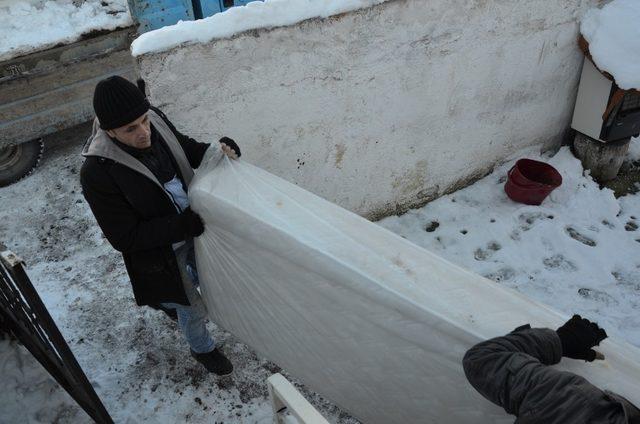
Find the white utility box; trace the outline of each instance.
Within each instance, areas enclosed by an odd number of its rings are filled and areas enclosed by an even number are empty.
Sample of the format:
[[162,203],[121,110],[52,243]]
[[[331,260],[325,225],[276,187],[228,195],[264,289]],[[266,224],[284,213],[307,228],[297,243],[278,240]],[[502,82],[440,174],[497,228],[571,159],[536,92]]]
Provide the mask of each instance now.
[[633,90],[622,90],[610,79],[603,75],[589,59],[585,58],[571,127],[577,131],[593,139],[606,143],[635,137],[640,134],[640,92]]

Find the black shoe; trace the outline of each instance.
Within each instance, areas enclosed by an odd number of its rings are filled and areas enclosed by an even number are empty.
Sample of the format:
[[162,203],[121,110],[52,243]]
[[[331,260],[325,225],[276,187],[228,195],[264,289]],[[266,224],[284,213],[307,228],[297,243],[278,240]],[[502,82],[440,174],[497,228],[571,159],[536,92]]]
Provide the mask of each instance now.
[[209,371],[219,376],[223,376],[231,374],[233,370],[233,365],[229,360],[219,349],[215,348],[213,351],[206,353],[196,353],[191,349],[191,355]]

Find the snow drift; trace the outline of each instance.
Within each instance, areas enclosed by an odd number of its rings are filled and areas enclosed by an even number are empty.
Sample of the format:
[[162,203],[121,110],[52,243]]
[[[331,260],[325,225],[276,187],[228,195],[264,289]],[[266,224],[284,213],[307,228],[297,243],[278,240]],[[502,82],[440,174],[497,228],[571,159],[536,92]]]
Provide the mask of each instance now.
[[[203,295],[210,310],[211,318],[248,344],[366,423],[446,422],[467,423],[513,422],[511,418],[477,394],[465,380],[461,360],[466,350],[481,340],[504,334],[522,324],[555,328],[568,318],[509,289],[502,288],[439,257],[370,222],[248,163],[225,158],[211,162],[197,174],[190,189],[191,203],[206,222],[206,231],[195,243]],[[625,343],[607,339],[600,347],[608,360],[593,364],[564,359],[561,367],[587,377],[597,386],[614,391],[640,404],[640,350]]]
[[26,54],[51,48],[59,44],[68,44],[80,40],[82,36],[93,31],[112,30],[129,27],[134,23],[128,9],[127,0],[87,0],[80,2],[74,2],[67,0],[13,0],[9,1],[0,1],[0,28],[2,28],[2,37],[0,37],[0,60],[7,60]]
[[174,25],[166,26],[140,35],[132,44],[132,55],[135,56],[168,50],[184,43],[206,43],[214,39],[230,37],[241,32],[261,28],[270,28],[291,25],[309,19],[320,17],[327,17],[350,11],[375,5],[388,0],[265,0],[251,2],[244,6],[237,6],[220,13],[195,21],[180,21]]
[[605,5],[601,8],[592,8],[585,14],[580,27],[581,32],[589,43],[589,50],[598,68],[611,74],[620,88],[625,89],[640,89],[640,24],[640,3],[636,0],[615,0]]

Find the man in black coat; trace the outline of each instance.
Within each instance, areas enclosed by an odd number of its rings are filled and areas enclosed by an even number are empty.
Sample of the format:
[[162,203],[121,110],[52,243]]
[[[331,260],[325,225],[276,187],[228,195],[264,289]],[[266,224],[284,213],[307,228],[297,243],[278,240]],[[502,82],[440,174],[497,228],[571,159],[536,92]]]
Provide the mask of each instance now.
[[200,143],[180,133],[160,110],[151,106],[144,94],[144,86],[140,88],[122,77],[114,76],[99,82],[95,89],[93,103],[96,116],[92,135],[83,149],[83,154],[86,158],[80,173],[83,194],[105,236],[114,248],[122,253],[137,304],[162,309],[177,316],[178,325],[190,346],[192,355],[210,371],[220,375],[232,373],[232,364],[216,346],[205,326],[206,308],[196,288],[198,283],[193,250],[193,238],[203,234],[204,225],[200,217],[190,209],[187,192],[196,167],[223,154],[233,158],[240,157],[240,150],[234,141],[226,137],[220,140],[221,149],[206,143]]

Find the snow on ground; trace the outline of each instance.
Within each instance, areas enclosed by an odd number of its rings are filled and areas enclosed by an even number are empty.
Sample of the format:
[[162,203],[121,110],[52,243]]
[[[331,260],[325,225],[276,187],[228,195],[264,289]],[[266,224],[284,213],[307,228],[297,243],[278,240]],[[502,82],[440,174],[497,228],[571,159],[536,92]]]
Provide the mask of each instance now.
[[66,44],[80,39],[81,35],[100,30],[111,30],[132,25],[132,21],[128,8],[126,0],[87,0],[83,1],[71,0],[0,0],[0,26],[2,30],[0,34],[0,60],[4,60],[32,52],[46,49],[62,43]]
[[2,377],[3,389],[0,398],[0,423],[21,423],[44,422],[52,423],[89,421],[88,417],[69,395],[59,387],[47,372],[24,347],[17,343],[6,340],[0,340],[0,373]]
[[584,15],[580,29],[585,38],[589,43],[589,49],[595,63],[600,69],[613,75],[618,85],[624,89],[640,89],[640,2],[636,0],[614,0],[600,9],[596,8],[590,10]]
[[597,321],[612,335],[616,335],[640,347],[640,195],[630,195],[616,199],[611,190],[601,188],[588,176],[584,175],[580,162],[573,157],[568,147],[563,147],[553,158],[542,157],[534,151],[521,152],[516,156],[546,161],[558,169],[563,177],[563,184],[550,195],[541,206],[527,206],[510,201],[503,190],[506,173],[512,165],[510,161],[476,184],[436,200],[421,209],[411,211],[402,216],[385,218],[380,224],[419,245],[453,262],[548,305],[567,315],[578,313]]
[[198,21],[182,21],[176,24],[145,33],[138,37],[132,44],[132,53],[134,57],[147,53],[167,50],[184,43],[205,43],[217,38],[225,38],[250,29],[274,27],[292,25],[307,19],[330,16],[383,3],[388,0],[267,0],[250,2],[245,6],[235,7]]
[[[210,375],[189,356],[188,349],[173,322],[159,312],[135,306],[122,260],[103,238],[80,192],[78,177],[81,145],[90,130],[88,125],[58,135],[50,142],[44,163],[30,178],[0,190],[0,240],[27,260],[29,274],[97,392],[117,422],[271,423],[271,412],[267,397],[265,379],[280,368],[260,357],[223,330],[211,325],[211,330],[237,368],[233,377],[220,379]],[[640,347],[640,195],[630,195],[616,200],[610,190],[600,190],[566,148],[552,158],[544,158],[561,171],[565,182],[539,207],[512,203],[502,191],[505,174],[514,161],[497,168],[495,172],[472,186],[436,200],[421,209],[380,221],[381,225],[458,264],[549,305],[566,314],[580,313],[601,323],[610,332]],[[354,419],[314,393],[304,389],[303,394],[333,423],[356,423]],[[52,410],[61,411],[59,422],[84,422],[88,419],[61,400]],[[0,410],[7,411],[4,405],[16,397],[5,391],[0,392]],[[21,401],[29,404],[29,392],[20,392]],[[518,155],[539,158],[533,150]],[[42,395],[36,392],[32,401],[38,402]],[[49,414],[38,422],[50,422]]]
[[[0,188],[0,241],[27,261],[27,271],[40,295],[107,409],[118,423],[272,423],[271,408],[267,398],[266,379],[281,368],[260,357],[228,333],[210,324],[214,336],[237,369],[232,377],[218,378],[207,373],[205,369],[191,358],[188,347],[174,323],[162,313],[135,305],[127,275],[120,255],[114,251],[103,237],[81,193],[78,174],[82,160],[80,155],[82,144],[90,133],[90,125],[85,125],[56,135],[47,142],[44,163],[28,178],[8,187]],[[318,395],[304,389],[303,394],[333,423],[349,424],[357,422]],[[18,417],[4,416],[13,397],[5,390],[0,390],[0,422],[24,422]],[[79,415],[61,417],[59,423],[89,422],[87,417]],[[51,423],[49,415],[33,422]],[[28,405],[29,392],[22,397]],[[40,398],[36,392],[32,401],[38,402]],[[295,380],[283,372],[296,385]],[[0,377],[4,381],[4,371]]]

